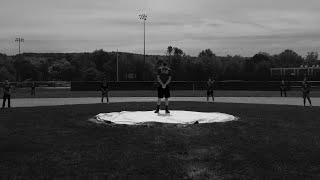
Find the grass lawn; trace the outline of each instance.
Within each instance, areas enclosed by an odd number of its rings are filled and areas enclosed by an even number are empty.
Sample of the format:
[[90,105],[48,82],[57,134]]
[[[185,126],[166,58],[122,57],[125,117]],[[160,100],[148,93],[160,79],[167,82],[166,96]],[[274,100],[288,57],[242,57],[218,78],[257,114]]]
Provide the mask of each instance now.
[[221,112],[231,114],[241,118],[232,122],[191,125],[183,127],[172,125],[156,125],[151,127],[141,126],[113,126],[91,123],[88,119],[99,113],[126,110],[154,110],[155,103],[124,103],[81,105],[46,107],[21,108],[5,109],[0,111],[0,177],[15,179],[117,179],[250,179],[264,179],[268,178],[283,179],[320,179],[320,108],[316,107],[281,106],[271,105],[232,104],[222,103],[210,104],[198,102],[171,102],[171,108],[178,110],[190,110],[206,112]]

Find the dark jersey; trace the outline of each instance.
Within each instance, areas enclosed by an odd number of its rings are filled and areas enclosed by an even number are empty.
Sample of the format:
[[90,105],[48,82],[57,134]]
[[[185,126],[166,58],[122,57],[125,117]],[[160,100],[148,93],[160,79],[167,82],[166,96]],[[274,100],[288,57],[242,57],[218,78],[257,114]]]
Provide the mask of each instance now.
[[11,87],[10,88],[10,84],[9,83],[5,83],[3,86],[4,91],[5,89],[4,94],[8,95],[7,94],[5,91],[9,92]]
[[281,89],[285,89],[286,85],[283,83],[281,83],[280,87]]
[[101,83],[101,87],[105,92],[108,88],[108,83]]
[[31,89],[35,89],[35,84],[31,84]]
[[162,82],[164,85],[168,80],[170,76],[171,78],[171,69],[167,67],[162,67],[158,68],[157,76],[158,75],[159,75]]
[[310,84],[307,82],[303,82],[301,86],[302,87],[302,91],[305,93],[309,93],[310,91]]
[[207,85],[207,90],[209,91],[213,91],[214,82],[213,81],[209,82],[208,80]]

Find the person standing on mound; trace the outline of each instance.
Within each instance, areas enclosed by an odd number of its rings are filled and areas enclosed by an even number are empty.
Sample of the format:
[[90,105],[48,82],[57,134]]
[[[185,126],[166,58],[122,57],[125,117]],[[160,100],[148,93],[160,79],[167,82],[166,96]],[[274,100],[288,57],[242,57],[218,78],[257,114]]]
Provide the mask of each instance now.
[[213,92],[214,81],[211,80],[211,78],[209,78],[207,84],[207,102],[209,102],[209,97],[211,96],[214,103],[214,99]]
[[171,80],[171,70],[168,66],[168,62],[166,61],[167,60],[163,61],[162,65],[157,71],[158,90],[158,95],[157,108],[155,112],[155,113],[159,113],[161,101],[162,98],[165,97],[165,103],[166,107],[165,111],[166,113],[170,113],[168,109],[169,103],[170,93],[169,84]]
[[8,108],[10,108],[11,90],[10,92],[10,90],[11,86],[10,88],[10,84],[8,80],[6,80],[3,86],[3,90],[4,94],[3,95],[3,101],[2,108],[6,107],[5,106],[5,103],[8,98]]
[[312,105],[310,97],[310,86],[309,82],[308,82],[306,77],[305,76],[303,83],[302,81],[302,85],[301,88],[302,86],[303,101],[305,107],[306,99],[307,98],[308,100],[311,108],[312,106]]
[[103,100],[105,96],[107,98],[107,102],[109,105],[108,90],[108,85],[106,77],[102,82],[101,84],[101,88],[102,94],[101,103],[103,103]]

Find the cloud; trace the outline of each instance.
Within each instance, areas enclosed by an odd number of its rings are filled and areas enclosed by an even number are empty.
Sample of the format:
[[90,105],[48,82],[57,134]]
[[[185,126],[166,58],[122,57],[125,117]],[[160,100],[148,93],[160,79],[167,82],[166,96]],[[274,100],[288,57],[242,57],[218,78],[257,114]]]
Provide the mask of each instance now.
[[203,49],[210,48],[219,55],[232,54],[240,54],[246,56],[252,55],[258,51],[276,52],[280,49],[294,48],[301,53],[306,53],[307,49],[314,50],[320,49],[319,33],[320,29],[320,2],[316,0],[310,0],[306,2],[299,0],[271,0],[267,1],[253,0],[204,0],[196,1],[174,0],[133,0],[70,0],[66,1],[62,0],[30,0],[26,1],[14,0],[3,0],[0,9],[0,39],[4,39],[0,44],[2,53],[12,54],[16,53],[16,45],[12,40],[18,36],[23,36],[26,40],[23,47],[27,51],[43,52],[56,51],[61,52],[88,51],[103,48],[107,50],[122,49],[129,52],[141,52],[141,46],[143,42],[143,23],[138,16],[141,12],[148,14],[146,25],[146,33],[147,53],[153,54],[158,53],[163,54],[167,46],[171,45],[181,47],[187,54],[196,55]]

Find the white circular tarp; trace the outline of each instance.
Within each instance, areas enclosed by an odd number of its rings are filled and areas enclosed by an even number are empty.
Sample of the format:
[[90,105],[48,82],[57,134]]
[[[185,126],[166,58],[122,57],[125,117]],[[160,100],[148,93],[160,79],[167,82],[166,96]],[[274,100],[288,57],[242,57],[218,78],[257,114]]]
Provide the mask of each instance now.
[[212,112],[200,112],[186,111],[172,110],[169,114],[165,114],[164,111],[159,113],[155,113],[152,111],[127,111],[117,112],[105,113],[101,113],[95,116],[96,121],[118,124],[136,125],[145,123],[154,122],[164,123],[183,124],[206,123],[220,122],[224,122],[236,120],[236,118],[232,115],[222,113]]

